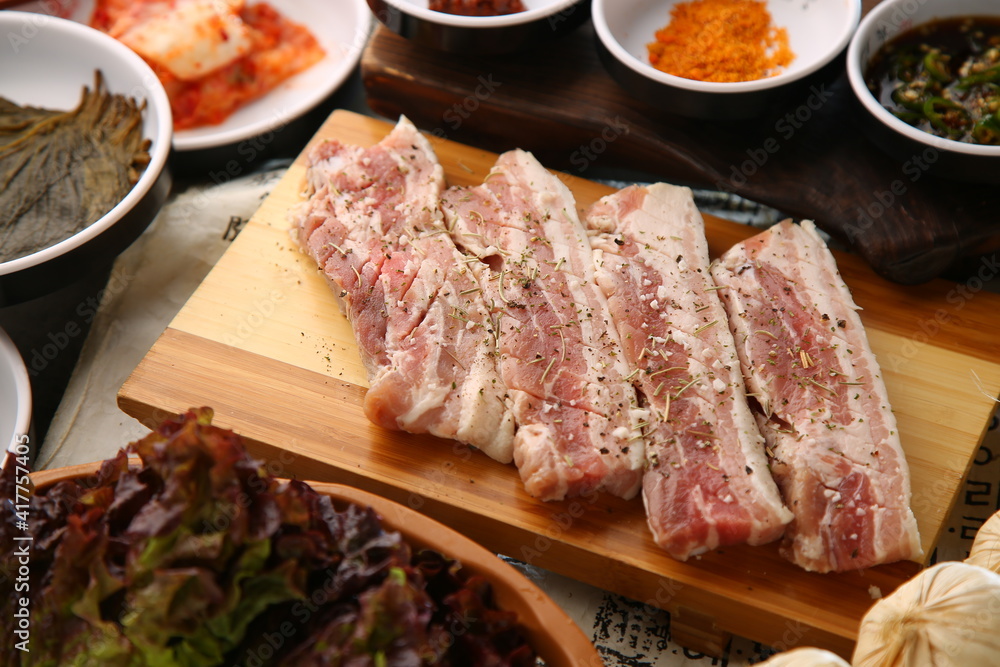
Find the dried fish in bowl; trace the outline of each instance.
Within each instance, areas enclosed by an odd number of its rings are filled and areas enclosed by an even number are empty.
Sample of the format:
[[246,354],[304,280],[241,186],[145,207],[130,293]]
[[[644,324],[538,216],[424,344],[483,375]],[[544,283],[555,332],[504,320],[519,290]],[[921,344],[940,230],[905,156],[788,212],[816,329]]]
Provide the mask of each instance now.
[[150,141],[143,137],[143,105],[125,96],[108,92],[102,74],[97,70],[93,89],[85,87],[79,104],[75,109],[64,111],[22,106],[0,96],[0,263],[31,254],[66,239],[106,215],[128,194],[149,162]]

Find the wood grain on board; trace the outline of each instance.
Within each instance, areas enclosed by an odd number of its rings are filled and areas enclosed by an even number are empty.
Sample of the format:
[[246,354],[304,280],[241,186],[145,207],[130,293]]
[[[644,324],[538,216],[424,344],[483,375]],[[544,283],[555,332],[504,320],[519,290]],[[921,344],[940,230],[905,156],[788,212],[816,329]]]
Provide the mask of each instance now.
[[[287,211],[300,201],[306,167],[300,156],[121,389],[118,403],[127,413],[150,425],[195,405],[215,408],[217,424],[240,432],[277,475],[353,485],[417,509],[475,539],[488,548],[676,613],[675,638],[707,647],[722,633],[734,633],[769,644],[787,642],[790,627],[796,631],[795,643],[822,646],[848,656],[873,590],[888,593],[918,570],[921,564],[908,561],[851,573],[828,575],[809,574],[779,558],[776,546],[727,548],[680,564],[666,556],[651,540],[640,500],[625,501],[602,494],[547,504],[525,494],[515,469],[451,441],[384,430],[367,422],[361,407],[367,383],[350,326],[338,310],[332,291],[310,260],[296,250],[288,232]],[[1000,385],[1000,366],[988,343],[1000,324],[1000,297],[937,280],[917,288],[885,282],[854,255],[838,255],[840,267],[859,304],[872,345],[880,360],[913,476],[913,504],[926,552],[930,555],[987,426]],[[451,184],[481,183],[496,155],[446,140],[431,140]],[[362,146],[377,142],[392,128],[389,123],[337,110],[313,139],[333,138]],[[755,230],[706,215],[710,251],[716,255]],[[582,209],[611,190],[607,186],[561,174]]]

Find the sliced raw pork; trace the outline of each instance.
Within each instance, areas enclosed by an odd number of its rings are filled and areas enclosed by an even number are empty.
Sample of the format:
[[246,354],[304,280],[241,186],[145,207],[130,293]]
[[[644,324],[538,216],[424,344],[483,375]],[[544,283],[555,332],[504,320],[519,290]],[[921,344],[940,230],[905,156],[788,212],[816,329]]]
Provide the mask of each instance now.
[[786,221],[732,248],[712,268],[726,306],[749,390],[760,405],[758,421],[768,443],[772,472],[794,517],[783,542],[783,554],[805,569],[822,572],[852,570],[921,555],[916,519],[910,510],[910,476],[885,387],[852,298],[837,269],[834,258],[809,220],[799,225]]
[[479,260],[476,265],[490,312],[497,326],[501,376],[508,389],[518,425],[514,441],[514,459],[528,493],[543,500],[555,500],[603,489],[626,499],[637,494],[641,482],[644,450],[635,391],[624,378],[630,372],[620,353],[620,340],[609,315],[607,300],[595,282],[592,252],[570,190],[528,153],[517,150],[502,154],[481,186],[448,189],[442,205],[456,245]]
[[363,407],[370,420],[385,427],[452,438],[477,447],[498,461],[511,462],[514,422],[497,369],[496,334],[475,275],[446,232],[438,203],[444,189],[443,171],[428,141],[403,117],[394,130],[375,146],[364,148],[331,141],[317,145],[308,155],[308,200],[292,213],[300,246],[316,261],[340,299],[352,326],[371,383]]
[[632,186],[603,198],[592,207],[585,220],[592,231],[598,283],[604,290],[623,345],[624,356],[633,369],[631,375],[650,414],[645,430],[647,469],[643,479],[643,496],[650,528],[656,542],[674,557],[681,560],[718,547],[738,543],[761,544],[779,539],[792,515],[784,506],[767,466],[763,439],[748,406],[739,362],[724,310],[711,277],[703,222],[688,188],[657,184],[647,187]]

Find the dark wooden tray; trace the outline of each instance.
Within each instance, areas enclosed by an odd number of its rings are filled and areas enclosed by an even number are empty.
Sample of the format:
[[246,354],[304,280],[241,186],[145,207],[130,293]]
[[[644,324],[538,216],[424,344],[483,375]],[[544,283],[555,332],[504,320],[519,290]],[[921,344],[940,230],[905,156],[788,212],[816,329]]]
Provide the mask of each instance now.
[[510,57],[464,57],[420,47],[379,26],[362,56],[361,69],[371,109],[391,119],[403,113],[425,131],[497,152],[517,147],[533,151],[545,165],[591,179],[613,170],[634,170],[637,176],[730,191],[798,218],[809,218],[860,254],[879,274],[897,283],[916,284],[941,275],[970,257],[995,249],[1000,241],[1000,187],[955,182],[930,176],[917,161],[901,162],[886,156],[863,136],[857,124],[859,109],[844,75],[838,70],[832,79],[818,82],[800,98],[759,119],[737,122],[710,122],[679,118],[636,101],[608,75],[599,60],[591,23],[554,43]]

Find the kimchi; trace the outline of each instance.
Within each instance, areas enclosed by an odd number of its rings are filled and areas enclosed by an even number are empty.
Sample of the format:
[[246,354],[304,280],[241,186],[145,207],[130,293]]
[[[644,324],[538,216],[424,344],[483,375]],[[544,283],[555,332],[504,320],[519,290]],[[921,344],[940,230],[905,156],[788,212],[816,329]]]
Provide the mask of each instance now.
[[308,29],[290,20],[265,2],[250,5],[240,0],[97,0],[91,25],[123,42],[142,57],[152,68],[164,86],[170,100],[175,129],[180,130],[221,123],[240,107],[272,90],[282,82],[321,60],[326,54]]

